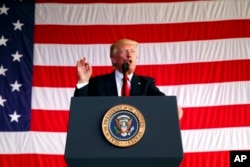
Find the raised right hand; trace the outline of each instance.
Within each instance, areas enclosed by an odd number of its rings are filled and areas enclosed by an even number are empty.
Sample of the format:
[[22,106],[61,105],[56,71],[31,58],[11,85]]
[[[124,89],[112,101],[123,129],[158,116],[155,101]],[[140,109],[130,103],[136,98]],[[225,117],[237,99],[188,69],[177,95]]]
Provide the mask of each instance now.
[[86,59],[84,56],[83,58],[77,61],[77,69],[78,79],[78,83],[84,83],[88,82],[92,74],[92,68],[86,60]]

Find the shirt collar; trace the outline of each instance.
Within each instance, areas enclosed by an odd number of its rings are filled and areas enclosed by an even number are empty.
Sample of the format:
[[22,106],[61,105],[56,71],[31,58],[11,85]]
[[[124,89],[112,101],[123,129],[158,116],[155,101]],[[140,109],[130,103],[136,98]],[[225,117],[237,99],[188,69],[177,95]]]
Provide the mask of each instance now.
[[[115,70],[115,76],[118,80],[122,80],[123,78],[123,74],[117,70]],[[129,81],[131,81],[133,74],[134,73],[132,73],[128,75]]]

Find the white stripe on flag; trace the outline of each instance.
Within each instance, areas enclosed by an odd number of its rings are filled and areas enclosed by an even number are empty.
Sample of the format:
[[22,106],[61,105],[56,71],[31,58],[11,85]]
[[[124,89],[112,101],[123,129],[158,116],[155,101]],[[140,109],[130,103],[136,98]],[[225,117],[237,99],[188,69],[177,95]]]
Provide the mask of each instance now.
[[[236,150],[243,150],[250,149],[250,140],[246,140],[250,138],[250,127],[238,127],[236,128],[219,128],[199,130],[182,130],[181,132],[184,152],[208,152],[213,151]],[[1,145],[0,150],[0,154],[23,154],[27,153],[48,154],[56,154],[63,155],[65,150],[66,138],[66,133],[35,132],[11,132],[13,133],[0,132],[0,141]],[[246,136],[243,141],[239,136]]]
[[[250,104],[250,94],[249,96],[250,88],[250,81],[246,82],[242,81],[243,82],[228,82],[224,83],[204,84],[185,85],[177,86],[164,86],[158,87],[167,95],[172,95],[177,96],[178,103],[183,107],[213,106],[227,105],[240,104]],[[74,88],[53,88],[33,87],[32,92],[32,109],[55,110],[69,110],[70,102],[72,96],[74,92]],[[192,98],[186,98],[188,97],[194,97]]]
[[[138,65],[152,64],[156,65],[161,64],[178,64],[182,63],[203,62],[219,61],[234,60],[249,59],[250,51],[250,38],[243,38],[239,39],[233,38],[235,39],[212,40],[202,41],[184,42],[162,43],[143,43],[139,44],[139,48]],[[35,56],[34,59],[34,65],[55,66],[76,66],[76,61],[84,56],[92,66],[110,66],[111,64],[109,57],[109,50],[110,45],[101,44],[99,45],[71,45],[39,44],[35,44],[34,51]]]
[[38,24],[81,25],[98,25],[104,24],[108,25],[123,24],[150,24],[167,23],[190,22],[198,22],[222,20],[240,19],[249,18],[250,14],[249,5],[250,7],[250,1],[248,0],[228,0],[226,1],[203,1],[175,3],[152,3],[110,4],[101,3],[99,4],[66,4],[48,3],[36,4],[36,8],[35,21],[38,26]]
[[[182,140],[183,148],[185,153],[190,152],[205,152],[216,151],[237,150],[249,150],[250,148],[250,127],[239,127],[235,128],[220,128],[197,130],[182,130]],[[243,137],[239,136],[244,136],[244,139]]]

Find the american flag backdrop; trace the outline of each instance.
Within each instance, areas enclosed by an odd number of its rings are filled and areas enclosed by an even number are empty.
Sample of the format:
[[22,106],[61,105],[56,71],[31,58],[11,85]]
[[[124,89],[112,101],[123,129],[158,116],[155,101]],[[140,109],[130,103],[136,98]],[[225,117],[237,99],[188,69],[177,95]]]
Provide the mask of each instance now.
[[113,71],[109,57],[109,45],[120,38],[130,38],[139,42],[139,53],[136,73],[154,77],[157,85],[166,95],[177,95],[178,103],[183,107],[184,115],[180,122],[184,154],[181,167],[194,167],[198,166],[207,167],[215,166],[229,167],[229,150],[250,150],[250,0],[189,1],[173,0],[95,0],[39,0],[35,2],[30,0],[0,0],[0,167],[67,167],[64,157],[70,102],[77,81],[76,68],[76,61],[84,56],[93,67],[93,76]]

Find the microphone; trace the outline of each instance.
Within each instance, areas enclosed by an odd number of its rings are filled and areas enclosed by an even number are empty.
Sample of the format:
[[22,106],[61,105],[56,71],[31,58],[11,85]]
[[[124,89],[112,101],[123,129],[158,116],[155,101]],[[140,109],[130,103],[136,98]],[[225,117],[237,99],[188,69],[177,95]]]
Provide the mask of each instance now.
[[133,62],[130,60],[128,61],[124,60],[124,62],[121,67],[122,67],[122,70],[124,74],[128,71],[129,67],[129,63]]

